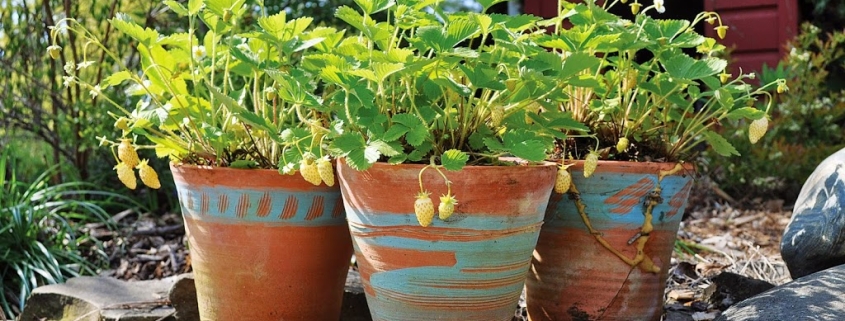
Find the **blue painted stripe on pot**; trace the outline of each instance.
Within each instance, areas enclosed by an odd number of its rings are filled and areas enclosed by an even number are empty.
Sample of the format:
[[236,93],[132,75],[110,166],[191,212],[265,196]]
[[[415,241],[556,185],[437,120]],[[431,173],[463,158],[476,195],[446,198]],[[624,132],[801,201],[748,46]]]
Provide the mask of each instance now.
[[[594,228],[598,230],[628,226],[633,229],[637,229],[642,225],[645,208],[643,204],[646,194],[654,190],[657,183],[657,174],[643,175],[610,173],[604,174],[597,172],[590,178],[584,178],[581,171],[573,171],[573,182],[581,192],[580,196],[585,204],[589,204],[586,211]],[[675,230],[675,223],[681,220],[688,201],[685,193],[678,193],[691,187],[691,181],[690,177],[672,176],[666,176],[661,183],[663,202],[654,208],[652,222],[656,229],[666,228]],[[564,213],[577,213],[574,201],[570,200],[568,195],[561,195],[559,201],[550,202],[545,221],[546,227],[584,228],[584,222],[577,216],[565,216]],[[606,184],[607,180],[615,180],[615,185]],[[605,199],[616,196],[615,201],[606,201]],[[678,194],[679,198],[665,197]]]
[[186,185],[176,183],[183,215],[189,216],[195,219],[206,220],[261,223],[304,226],[346,225],[344,216],[333,215],[336,207],[343,205],[339,193],[330,191],[322,192],[294,192],[284,189],[234,189],[230,187],[210,187],[206,186],[192,188]]
[[[436,266],[412,267],[373,273],[367,282],[376,294],[367,296],[374,320],[436,320],[443,317],[443,310],[425,308],[434,305],[450,306],[449,320],[478,319],[478,309],[502,306],[503,311],[514,309],[506,303],[519,298],[531,258],[519,253],[530,253],[537,240],[539,227],[522,232],[496,238],[466,242],[440,241],[432,242],[428,240],[393,236],[379,236],[365,237],[359,234],[363,231],[378,232],[379,228],[360,229],[353,226],[351,230],[356,237],[355,244],[357,253],[361,253],[361,248],[371,247],[392,248],[399,251],[454,252],[455,262],[450,266]],[[408,294],[412,294],[417,301],[409,299]],[[478,234],[490,233],[479,229]],[[396,309],[396,304],[403,305],[402,309]],[[484,315],[490,315],[488,310]]]

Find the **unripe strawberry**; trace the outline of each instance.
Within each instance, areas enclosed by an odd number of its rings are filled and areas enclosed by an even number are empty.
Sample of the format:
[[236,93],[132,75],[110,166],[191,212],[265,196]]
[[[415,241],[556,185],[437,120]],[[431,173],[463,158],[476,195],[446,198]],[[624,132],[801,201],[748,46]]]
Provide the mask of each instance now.
[[763,137],[767,131],[768,127],[768,118],[769,117],[765,116],[761,118],[753,121],[749,126],[749,138],[751,143],[754,144],[759,141],[759,139]]
[[726,35],[726,33],[729,27],[724,25],[722,25],[714,28],[716,31],[720,39],[724,39]]
[[532,124],[534,123],[533,119],[528,115],[531,114],[538,114],[542,106],[537,102],[535,101],[528,104],[525,108],[526,114],[525,118],[525,122],[528,124]]
[[125,130],[129,130],[129,124],[128,126],[129,121],[128,119],[124,117],[121,117],[117,119],[114,125],[116,129]]
[[719,75],[720,79],[721,82],[724,83],[728,82],[728,81],[732,75],[724,72],[725,71]]
[[617,152],[620,153],[624,152],[628,147],[629,143],[629,141],[627,137],[621,137],[617,143],[616,148]]
[[598,160],[599,156],[597,152],[592,151],[586,156],[584,164],[583,173],[585,178],[590,177],[595,171],[598,164]]
[[277,96],[275,88],[271,87],[268,87],[264,89],[265,98],[268,100],[274,100]]
[[568,192],[570,188],[572,180],[571,174],[567,168],[572,165],[561,165],[557,173],[554,189],[555,192],[562,194]]
[[231,20],[233,13],[231,9],[225,9],[224,12],[223,17],[222,17],[224,22],[229,23]]
[[316,164],[319,175],[323,182],[328,186],[333,186],[335,182],[333,168],[331,163],[326,156],[317,160],[316,159]]
[[57,45],[50,45],[52,46],[48,46],[47,50],[51,58],[55,60],[60,58],[61,47]]
[[491,121],[492,126],[497,127],[501,125],[504,115],[504,108],[501,104],[496,104],[491,107]]
[[316,186],[320,185],[321,181],[321,177],[317,165],[312,160],[303,159],[300,163],[299,170],[302,177],[308,182]]
[[161,186],[158,176],[154,169],[148,165],[148,160],[144,158],[136,168],[139,170],[139,175],[143,183],[147,186],[153,189],[159,189]]
[[131,168],[133,168],[139,164],[139,158],[134,146],[132,146],[130,139],[122,139],[120,144],[118,147],[118,158]]
[[706,21],[707,23],[712,25],[716,23],[717,19],[717,17],[715,16],[711,16],[706,19]]
[[420,192],[417,196],[414,205],[414,210],[418,221],[421,226],[426,227],[432,223],[434,215],[434,207],[431,199],[429,198],[429,194],[425,192]]
[[457,200],[451,195],[445,195],[440,197],[440,203],[438,207],[439,218],[442,220],[446,220],[453,214],[455,209],[455,205],[457,205]]
[[776,90],[778,94],[781,94],[788,90],[788,88],[785,84],[781,83],[780,82],[777,86]]
[[128,166],[125,162],[121,162],[114,167],[117,173],[118,178],[127,188],[131,189],[135,189],[137,185],[137,181],[131,166]]
[[632,14],[636,15],[637,14],[638,14],[642,5],[643,4],[637,3],[639,2],[635,2],[630,4]]

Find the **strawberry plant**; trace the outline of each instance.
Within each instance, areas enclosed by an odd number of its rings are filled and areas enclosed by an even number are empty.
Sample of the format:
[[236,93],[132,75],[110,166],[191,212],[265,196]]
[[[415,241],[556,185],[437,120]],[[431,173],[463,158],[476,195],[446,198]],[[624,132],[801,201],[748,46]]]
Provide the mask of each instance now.
[[[559,141],[559,158],[586,158],[591,168],[597,159],[676,162],[693,160],[702,144],[708,144],[715,153],[724,156],[740,155],[733,145],[714,129],[723,121],[744,119],[753,122],[754,134],[750,139],[755,140],[765,132],[765,121],[771,105],[771,90],[784,91],[786,87],[784,79],[776,79],[759,87],[746,83],[757,75],[751,74],[729,75],[726,70],[727,61],[717,56],[726,48],[713,39],[695,33],[694,26],[705,22],[722,38],[728,29],[715,12],[701,12],[692,21],[656,19],[649,15],[658,15],[666,10],[663,1],[655,1],[650,7],[634,1],[627,4],[636,16],[634,21],[624,19],[607,11],[613,5],[624,5],[625,1],[607,1],[602,5],[590,0],[575,4],[561,1],[559,17],[539,22],[556,30],[550,34],[535,35],[536,42],[565,58],[564,63],[588,66],[586,70],[569,76],[567,86],[557,100],[547,96],[539,100],[544,112],[567,113],[590,128],[591,138],[575,138]],[[694,57],[687,52],[693,49],[697,52]],[[572,25],[564,29],[564,22]],[[757,107],[758,100],[765,102]]]
[[[355,170],[365,170],[377,162],[426,164],[442,175],[447,185],[451,184],[442,169],[456,171],[467,165],[498,165],[500,156],[513,156],[533,162],[544,161],[553,150],[555,139],[565,139],[568,134],[588,130],[567,112],[549,111],[540,113],[539,101],[564,99],[562,75],[575,75],[590,66],[576,64],[564,65],[564,57],[550,53],[529,35],[538,30],[538,17],[477,13],[444,13],[435,1],[397,0],[361,0],[357,9],[345,6],[337,9],[336,15],[355,30],[337,46],[335,53],[307,56],[304,63],[321,69],[321,77],[329,87],[339,88],[324,101],[344,124],[329,146],[333,155],[343,158]],[[428,225],[435,209],[421,180],[420,194],[415,207],[421,225]],[[449,217],[457,200],[455,195],[442,195],[439,207],[441,217]],[[485,10],[499,1],[480,1]],[[385,21],[377,21],[375,16],[387,16]]]
[[[332,121],[322,103],[323,97],[332,91],[317,88],[319,70],[308,69],[302,62],[308,55],[330,53],[344,34],[333,28],[311,26],[312,18],[288,19],[284,11],[268,16],[263,6],[246,5],[244,0],[191,0],[186,3],[163,1],[176,14],[188,21],[188,29],[181,33],[161,34],[155,30],[142,27],[125,15],[119,14],[108,22],[135,42],[140,56],[140,69],[120,68],[97,83],[92,83],[66,68],[65,85],[76,84],[87,89],[91,96],[100,96],[122,112],[115,117],[116,138],[100,137],[101,145],[117,147],[116,170],[122,182],[133,189],[134,169],[140,170],[142,182],[151,187],[158,186],[155,173],[145,160],[139,159],[136,150],[154,150],[156,155],[189,164],[249,168],[279,168],[281,173],[291,174],[304,167],[312,183],[329,182],[326,171],[319,171],[314,160],[323,158],[322,140]],[[52,56],[61,49],[60,38],[71,33],[118,62],[123,58],[105,46],[78,21],[68,18],[57,22],[51,33],[54,45],[47,52]],[[140,98],[135,106],[125,106],[123,102],[112,100],[109,92],[122,85],[128,85],[126,92]],[[244,21],[256,17],[254,24]]]

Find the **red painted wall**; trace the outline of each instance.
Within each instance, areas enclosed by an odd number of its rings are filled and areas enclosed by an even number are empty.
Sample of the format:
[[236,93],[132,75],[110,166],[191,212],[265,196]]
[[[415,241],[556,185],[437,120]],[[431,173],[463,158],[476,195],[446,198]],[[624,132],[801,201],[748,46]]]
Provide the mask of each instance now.
[[[796,0],[704,0],[705,10],[718,12],[721,16],[723,23],[729,27],[726,38],[719,42],[730,48],[735,48],[731,55],[731,67],[734,73],[740,68],[745,72],[752,70],[759,71],[764,63],[772,67],[776,65],[781,57],[789,53],[785,47],[786,43],[796,35],[798,30],[799,12]],[[715,32],[709,25],[705,30],[707,36],[716,38]]]
[[[704,0],[704,10],[717,12],[721,15],[723,23],[730,27],[725,40],[718,40],[729,48],[733,48],[731,59],[731,73],[737,75],[740,68],[745,72],[761,70],[764,63],[774,67],[778,62],[789,51],[783,46],[798,33],[799,11],[796,0]],[[548,18],[557,14],[557,0],[524,0],[524,12]],[[666,0],[666,6],[670,8],[674,6],[681,6],[689,0]],[[712,26],[704,24],[705,35],[710,37],[717,38]],[[641,0],[644,5],[650,5],[650,0]]]

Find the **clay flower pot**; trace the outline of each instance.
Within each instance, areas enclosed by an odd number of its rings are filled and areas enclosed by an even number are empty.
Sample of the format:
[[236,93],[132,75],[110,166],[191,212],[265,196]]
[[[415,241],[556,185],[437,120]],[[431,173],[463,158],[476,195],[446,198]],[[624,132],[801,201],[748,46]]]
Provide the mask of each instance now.
[[[602,161],[591,178],[583,178],[583,162],[578,162],[570,170],[579,195],[553,193],[527,281],[527,302],[529,319],[533,321],[548,320],[659,320],[662,314],[664,290],[675,240],[692,184],[692,165],[675,168],[676,164]],[[642,234],[646,218],[654,229]],[[593,229],[591,234],[581,214],[586,215]],[[584,207],[582,214],[577,203],[579,199]],[[638,246],[642,246],[642,255],[638,258]],[[659,180],[661,170],[668,174]]]
[[306,182],[298,175],[284,176],[273,170],[249,170],[225,168],[171,165],[187,230],[201,320],[339,320],[344,286],[352,251],[351,243],[344,217],[344,212],[338,187],[316,186]]
[[[468,166],[459,171],[444,173],[453,184],[452,190],[458,201],[455,214],[445,221],[435,218],[431,226],[423,227],[418,224],[414,211],[415,197],[420,189],[418,178],[422,165],[377,163],[367,171],[355,171],[341,160],[337,168],[350,229],[369,308],[374,320],[441,320],[482,321],[511,320],[522,290],[555,177],[556,167],[552,164],[537,166]],[[447,193],[444,181],[433,169],[423,174],[425,188],[431,193],[435,206],[439,203],[439,196]]]

